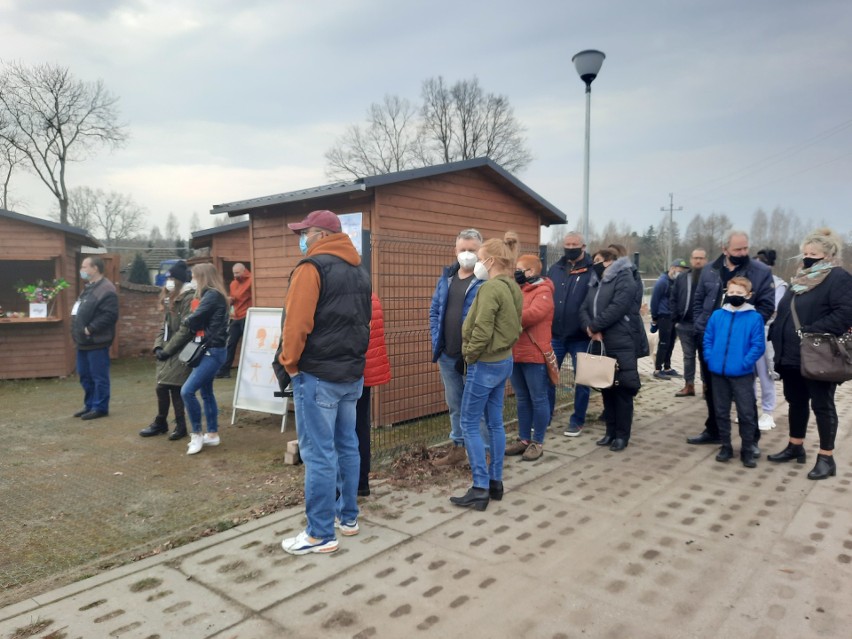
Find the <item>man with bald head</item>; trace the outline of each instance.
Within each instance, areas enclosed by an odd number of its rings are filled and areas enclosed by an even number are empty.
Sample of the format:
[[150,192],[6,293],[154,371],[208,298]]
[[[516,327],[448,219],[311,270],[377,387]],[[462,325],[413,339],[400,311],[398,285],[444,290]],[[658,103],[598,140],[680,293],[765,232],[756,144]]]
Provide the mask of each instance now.
[[236,349],[243,336],[247,311],[252,305],[252,274],[242,263],[235,263],[232,268],[233,279],[230,283],[229,290],[230,319],[228,334],[226,359],[216,376],[218,378],[229,378],[235,355]]

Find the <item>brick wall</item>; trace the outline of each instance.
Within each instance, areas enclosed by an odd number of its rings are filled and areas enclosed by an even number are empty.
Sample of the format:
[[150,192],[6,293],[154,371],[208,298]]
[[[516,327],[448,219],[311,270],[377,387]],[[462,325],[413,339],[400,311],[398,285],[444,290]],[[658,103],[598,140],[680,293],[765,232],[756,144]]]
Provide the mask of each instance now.
[[119,291],[120,309],[118,337],[119,357],[134,357],[142,355],[150,355],[153,344],[163,320],[163,314],[158,305],[159,287],[121,282]]

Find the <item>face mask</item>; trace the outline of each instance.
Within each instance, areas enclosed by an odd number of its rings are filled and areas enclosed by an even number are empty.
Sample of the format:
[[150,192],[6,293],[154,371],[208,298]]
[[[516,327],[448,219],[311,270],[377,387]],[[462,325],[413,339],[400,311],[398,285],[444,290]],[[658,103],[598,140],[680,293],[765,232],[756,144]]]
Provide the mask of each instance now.
[[750,258],[747,254],[742,256],[729,256],[728,258],[733,265],[737,267],[741,267],[746,265],[750,262]]
[[305,234],[300,236],[299,244],[300,252],[304,255],[306,255],[308,251],[307,237]]
[[514,273],[514,278],[516,282],[520,285],[522,285],[528,282],[528,280],[523,270],[517,269]]
[[88,272],[84,270],[80,270],[80,276],[82,280],[88,280],[89,278],[90,277]]
[[592,265],[592,270],[597,276],[600,281],[606,268],[603,262],[599,262]]
[[457,255],[457,260],[459,264],[462,269],[469,270],[473,268],[477,261],[476,254],[470,251],[463,251]]
[[489,280],[489,275],[488,271],[483,262],[477,261],[474,265],[473,271],[475,277],[481,280]]
[[815,258],[805,257],[802,261],[804,268],[807,269],[811,268],[815,264],[823,260],[820,258]]
[[565,257],[570,261],[576,261],[581,256],[583,252],[583,248],[565,248],[564,253]]
[[175,281],[173,280],[167,280],[165,284],[165,287],[167,291],[173,291],[175,288]]
[[734,307],[739,307],[743,305],[746,301],[746,297],[739,295],[726,295],[725,299],[727,303]]

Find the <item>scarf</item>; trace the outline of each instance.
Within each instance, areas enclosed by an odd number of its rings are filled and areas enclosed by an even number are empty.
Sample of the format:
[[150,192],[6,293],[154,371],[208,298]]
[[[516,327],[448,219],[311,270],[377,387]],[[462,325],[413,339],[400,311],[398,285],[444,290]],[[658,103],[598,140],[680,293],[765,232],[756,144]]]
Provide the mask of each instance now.
[[791,289],[796,296],[810,291],[823,282],[834,267],[839,266],[839,262],[834,258],[827,258],[806,269],[799,269],[795,276],[791,277]]

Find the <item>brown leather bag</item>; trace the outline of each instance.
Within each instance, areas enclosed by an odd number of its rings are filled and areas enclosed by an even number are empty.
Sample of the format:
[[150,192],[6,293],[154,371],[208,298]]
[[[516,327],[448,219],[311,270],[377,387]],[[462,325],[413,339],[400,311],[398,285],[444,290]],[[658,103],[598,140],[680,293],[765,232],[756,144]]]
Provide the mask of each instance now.
[[839,383],[852,380],[852,333],[848,332],[839,337],[829,333],[822,333],[802,332],[798,316],[795,309],[795,295],[791,301],[791,311],[796,331],[800,338],[800,370],[802,377],[814,380]]
[[537,342],[529,331],[525,331],[531,341],[541,352],[545,360],[546,368],[549,380],[552,386],[558,386],[560,379],[560,371],[555,353],[552,349],[546,352],[544,350]]

